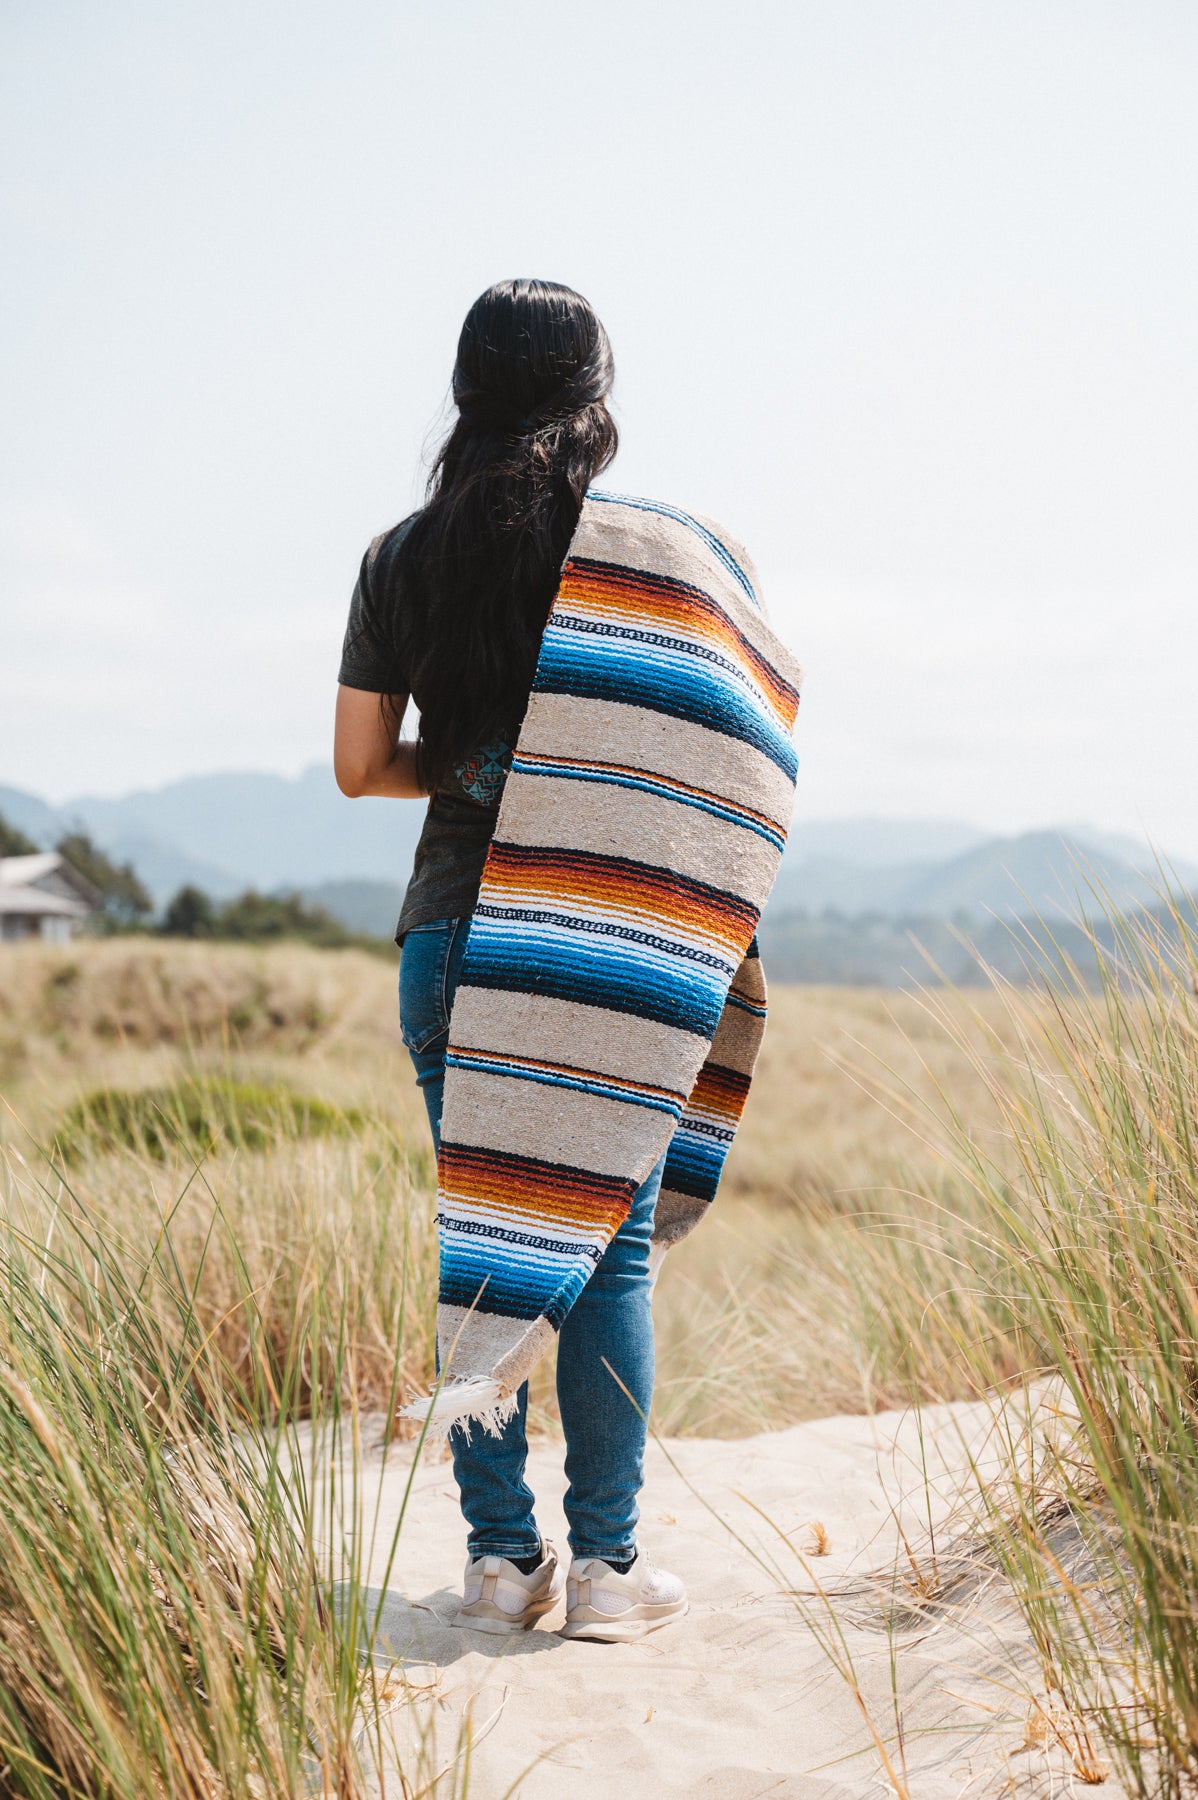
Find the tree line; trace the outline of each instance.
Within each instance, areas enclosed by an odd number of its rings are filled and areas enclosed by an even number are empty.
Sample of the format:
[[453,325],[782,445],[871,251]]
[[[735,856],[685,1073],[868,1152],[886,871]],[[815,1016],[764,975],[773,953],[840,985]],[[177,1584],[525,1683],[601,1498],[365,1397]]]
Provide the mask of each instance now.
[[[53,845],[58,854],[90,882],[99,897],[92,928],[102,936],[139,931],[167,937],[252,942],[297,938],[329,949],[354,945],[377,948],[378,940],[348,930],[323,907],[308,905],[299,894],[263,894],[251,888],[221,903],[197,886],[186,883],[168,902],[159,918],[154,918],[154,901],[130,862],[118,863],[106,855],[83,830],[72,830]],[[0,857],[39,854],[43,848],[0,815]]]

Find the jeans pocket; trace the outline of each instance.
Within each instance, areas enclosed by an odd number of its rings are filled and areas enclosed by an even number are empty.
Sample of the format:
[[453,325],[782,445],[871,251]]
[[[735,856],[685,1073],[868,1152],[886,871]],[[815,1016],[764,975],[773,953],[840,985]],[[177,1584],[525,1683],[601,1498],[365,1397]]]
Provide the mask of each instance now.
[[455,941],[463,921],[450,919],[413,926],[405,935],[401,955],[399,978],[399,1003],[401,1034],[405,1047],[418,1054],[426,1051],[449,1031],[451,996],[448,989],[449,964]]

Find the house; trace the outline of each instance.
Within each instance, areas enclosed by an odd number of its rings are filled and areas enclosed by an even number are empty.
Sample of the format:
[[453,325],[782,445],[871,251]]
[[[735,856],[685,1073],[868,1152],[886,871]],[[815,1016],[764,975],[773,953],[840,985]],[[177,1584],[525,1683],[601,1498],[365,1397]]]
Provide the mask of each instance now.
[[56,851],[0,858],[0,942],[39,938],[53,942],[65,942],[95,913],[100,899],[99,890]]

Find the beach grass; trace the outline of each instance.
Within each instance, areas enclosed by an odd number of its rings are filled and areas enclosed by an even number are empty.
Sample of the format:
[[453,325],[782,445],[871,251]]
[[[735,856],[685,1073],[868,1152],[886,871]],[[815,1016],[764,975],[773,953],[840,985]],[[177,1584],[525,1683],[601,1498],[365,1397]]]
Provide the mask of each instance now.
[[[36,1797],[315,1794],[357,1799],[371,1791],[362,1738],[377,1701],[371,1668],[336,1609],[331,1569],[313,1529],[316,1517],[342,1508],[342,1497],[328,1493],[313,1507],[310,1480],[299,1480],[284,1425],[300,1394],[313,1410],[313,1364],[327,1357],[326,1386],[338,1408],[337,1321],[313,1304],[271,1354],[231,1370],[171,1255],[169,1220],[162,1220],[152,1253],[140,1258],[61,1187],[47,1210],[33,1210],[10,1188],[0,1235],[0,1781],[5,1793]],[[241,1299],[251,1341],[268,1336],[248,1286]]]
[[962,1109],[939,1081],[931,1104],[896,1078],[888,1096],[944,1154],[943,1185],[841,1241],[841,1273],[857,1351],[907,1393],[910,1402],[975,1397],[991,1402],[1003,1456],[976,1482],[973,1542],[1002,1576],[1021,1613],[1039,1670],[1028,1701],[1042,1733],[1066,1750],[1075,1780],[1100,1786],[1109,1772],[1141,1800],[1185,1800],[1198,1792],[1198,1102],[1198,941],[1190,908],[1169,904],[1164,922],[1120,923],[1111,943],[1092,942],[1100,976],[1096,992],[1061,968],[1045,930],[1039,990],[995,989],[1006,1011],[1000,1026],[989,1008],[964,1013],[960,997],[928,998],[929,1012],[986,1085],[990,1107]]
[[[421,1111],[394,1023],[393,973],[355,951],[147,945],[118,941],[12,955],[0,990],[4,1179],[5,1532],[13,1539],[8,1607],[37,1594],[42,1702],[15,1687],[4,1737],[23,1758],[17,1793],[70,1792],[55,1771],[91,1756],[116,1794],[137,1733],[163,1762],[193,1756],[202,1793],[261,1792],[261,1781],[349,1781],[370,1698],[317,1566],[316,1504],[296,1506],[293,1464],[255,1449],[313,1422],[383,1410],[431,1376],[435,1258],[431,1166]],[[1130,1793],[1184,1800],[1198,1781],[1198,953],[1180,916],[1168,941],[1128,926],[1101,955],[1101,988],[1092,993],[1048,955],[1040,988],[922,996],[814,989],[777,991],[759,1077],[714,1215],[670,1257],[658,1293],[658,1431],[734,1437],[840,1411],[987,1397],[1038,1428],[1011,1431],[1007,1467],[980,1488],[973,1529],[1022,1610],[1039,1665],[1032,1709],[1068,1732],[1091,1776],[1108,1759]],[[140,1721],[105,1612],[138,1622],[139,1690],[154,1695],[158,1722]],[[63,1568],[81,1558],[99,1597],[70,1613]],[[551,1369],[539,1370],[531,1402],[535,1427],[555,1430]],[[222,1100],[194,1131],[186,1099],[199,1091]],[[120,1097],[93,1128],[96,1091]],[[126,1522],[115,1494],[139,1496]],[[137,1129],[110,1130],[112,1107]]]
[[[1040,1650],[1045,1690],[1095,1726],[1129,1792],[1175,1799],[1198,1792],[1198,1192],[1198,946],[1190,910],[1173,906],[1167,932],[1126,923],[1100,958],[1101,986],[1093,996],[1060,979],[1052,983],[1053,1006],[1030,1014],[1018,995],[1007,996],[1021,1044],[996,1095],[1017,1171],[1013,1178],[957,1132],[960,1171],[987,1219],[984,1239],[1019,1278],[1019,1306],[1070,1426],[1056,1452],[1038,1469],[1012,1457],[1009,1498],[992,1519],[994,1541]],[[1081,1554],[1066,1574],[1057,1545],[1062,1516],[1076,1532]]]
[[[358,1404],[383,1405],[397,1348],[402,1381],[418,1385],[432,1376],[433,1170],[423,1110],[395,1022],[394,972],[358,951],[167,944],[116,939],[53,950],[31,945],[6,958],[0,994],[0,1143],[8,1148],[10,1185],[31,1209],[45,1206],[59,1175],[29,1179],[42,1154],[105,1227],[114,1252],[144,1258],[170,1213],[172,1248],[205,1329],[215,1334],[230,1369],[273,1356],[314,1281],[331,1285],[345,1310]],[[930,1104],[937,1080],[961,1089],[980,1120],[990,1100],[966,1053],[936,1035],[915,996],[784,988],[777,991],[760,1076],[713,1215],[668,1260],[657,1298],[659,1349],[658,1423],[665,1432],[731,1436],[842,1410],[857,1411],[904,1399],[906,1363],[902,1345],[864,1344],[842,1295],[874,1221],[896,1212],[921,1216],[944,1179],[944,1158],[880,1101],[876,1068],[898,1068]],[[555,1427],[552,1367],[539,1370],[531,1400],[534,1424]],[[261,1324],[253,1341],[240,1300],[242,1280],[254,1290]],[[225,1228],[214,1238],[210,1226],[217,1208]]]

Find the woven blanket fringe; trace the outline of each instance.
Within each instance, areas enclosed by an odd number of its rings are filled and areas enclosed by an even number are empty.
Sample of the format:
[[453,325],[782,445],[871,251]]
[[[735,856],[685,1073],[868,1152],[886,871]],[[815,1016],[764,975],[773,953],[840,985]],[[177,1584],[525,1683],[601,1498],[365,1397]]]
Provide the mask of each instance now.
[[469,1425],[476,1424],[497,1438],[516,1411],[519,1391],[503,1394],[497,1381],[489,1378],[446,1384],[429,1395],[417,1398],[401,1408],[399,1416],[428,1424],[428,1436],[435,1437],[445,1435],[456,1425],[461,1425],[469,1439]]

